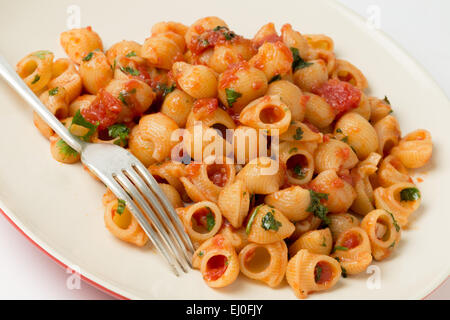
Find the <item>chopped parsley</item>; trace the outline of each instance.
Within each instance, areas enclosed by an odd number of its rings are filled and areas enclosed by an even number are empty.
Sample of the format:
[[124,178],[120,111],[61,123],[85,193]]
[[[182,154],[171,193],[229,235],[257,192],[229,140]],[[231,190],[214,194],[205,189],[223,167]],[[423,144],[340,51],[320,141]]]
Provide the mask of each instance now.
[[232,40],[236,35],[233,31],[229,31],[229,29],[227,27],[223,26],[218,26],[214,28],[213,31],[216,32],[220,31],[224,36],[226,40]]
[[324,247],[326,247],[326,241],[325,237],[323,237],[321,246]]
[[42,60],[46,58],[44,57],[48,54],[50,54],[53,52],[45,50],[40,50],[42,51],[38,51],[32,54]]
[[82,60],[86,62],[91,60],[93,56],[93,52],[91,52],[87,54]]
[[274,76],[274,78],[273,76],[269,82],[269,84],[276,81],[281,80],[281,75],[279,74],[277,75]]
[[134,51],[129,52],[127,55],[126,53],[126,57],[130,58],[131,57],[137,56],[136,52]]
[[391,104],[387,96],[385,96],[383,100],[386,104],[391,105]]
[[120,67],[120,70],[125,73],[127,73],[133,76],[139,76],[140,74],[141,73],[137,70],[129,66],[125,66],[127,67]]
[[234,102],[235,103],[237,99],[241,97],[243,95],[240,93],[235,91],[234,89],[226,88],[225,90],[228,104],[231,108]]
[[176,88],[176,84],[172,84],[171,86],[167,86],[166,84],[158,84],[157,87],[158,90],[162,91],[162,96],[164,97],[175,90]]
[[307,62],[302,59],[297,48],[291,47],[290,49],[292,53],[294,59],[292,65],[292,69],[295,73],[296,70],[305,68],[310,66],[314,63]]
[[322,268],[319,266],[318,265],[315,269],[315,280],[316,282],[320,281],[321,276],[322,272]]
[[257,206],[252,213],[247,224],[246,229],[246,234],[248,235],[250,233],[251,229],[251,227],[257,214],[259,210],[263,205],[262,203],[261,205]]
[[78,152],[68,145],[64,140],[60,139],[56,144],[59,150],[59,153],[65,156],[65,157],[76,156],[78,155]]
[[[345,268],[340,265],[341,267],[342,272],[342,276],[343,278],[347,278],[347,272]],[[335,258],[340,264],[340,260],[339,257],[335,257]]]
[[56,87],[48,91],[49,95],[52,96],[56,95],[58,93],[59,89],[59,87]]
[[317,217],[321,219],[328,226],[331,222],[329,218],[327,216],[328,212],[328,208],[324,205],[321,202],[322,199],[328,200],[328,194],[315,192],[314,190],[309,190],[310,192],[310,200],[311,198],[310,204],[307,209],[307,211],[312,213]]
[[91,137],[95,132],[98,126],[98,122],[97,124],[93,124],[85,119],[81,114],[80,110],[78,110],[74,116],[72,120],[72,122],[69,129],[75,124],[83,127],[88,129],[89,130],[85,135],[81,137],[84,141],[89,142]]
[[393,224],[397,232],[401,231],[400,230],[400,227],[397,222],[394,216],[391,212],[387,211],[390,215],[393,221]]
[[126,97],[127,93],[123,91],[122,90],[119,94],[118,99],[126,106],[128,106],[128,104],[126,100]]
[[262,219],[261,225],[263,229],[267,230],[271,230],[278,231],[279,227],[283,226],[282,225],[281,222],[277,221],[274,216],[274,212],[272,209],[272,212],[268,212]]
[[115,124],[109,127],[108,128],[108,133],[110,137],[115,138],[119,138],[114,141],[114,144],[119,145],[125,146],[127,144],[127,140],[130,132],[129,128],[126,125],[122,124]]
[[199,257],[202,257],[204,255],[204,251],[199,251],[198,254]]
[[400,193],[401,201],[414,201],[420,199],[421,195],[420,196],[420,191],[416,188],[404,188]]
[[333,250],[333,252],[338,251],[338,250],[341,251],[346,251],[350,250],[348,248],[344,246],[340,246],[336,245]]
[[295,175],[301,179],[303,179],[305,176],[305,172],[302,167],[301,165],[296,165],[293,170]]
[[296,128],[296,131],[294,135],[293,136],[294,139],[297,140],[301,140],[303,137],[303,133],[304,133],[301,127],[297,127],[299,128]]
[[341,128],[337,128],[339,129],[336,129],[336,133],[340,133],[343,134],[343,132]]
[[390,249],[395,247],[396,241],[394,241],[388,248]]
[[116,211],[120,216],[124,211],[126,206],[126,204],[125,200],[119,199],[118,200],[118,205]]
[[201,39],[200,41],[202,46],[207,47],[208,47],[210,43],[209,42],[207,39]]
[[298,148],[296,147],[294,147],[289,150],[289,154],[291,154],[298,151]]
[[206,208],[209,210],[209,211],[207,215],[206,216],[206,227],[208,231],[210,231],[214,228],[215,224],[215,221],[214,216],[211,211],[209,207]]
[[36,74],[32,82],[30,83],[33,84],[37,83],[40,79],[40,75],[38,74]]
[[341,140],[343,142],[348,143],[348,136],[344,136]]

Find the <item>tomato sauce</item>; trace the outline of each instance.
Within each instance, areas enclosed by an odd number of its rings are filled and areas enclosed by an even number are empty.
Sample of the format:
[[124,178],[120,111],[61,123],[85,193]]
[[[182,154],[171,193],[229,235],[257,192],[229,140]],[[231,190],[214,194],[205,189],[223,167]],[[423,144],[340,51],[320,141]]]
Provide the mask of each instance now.
[[319,261],[321,262],[318,262],[315,268],[315,275],[316,283],[319,284],[323,284],[327,282],[332,280],[333,276],[333,272],[332,268],[329,263],[323,261]]
[[352,232],[351,233],[347,233],[344,237],[343,241],[342,242],[342,246],[347,247],[345,248],[351,249],[357,247],[360,243],[359,237],[356,233]]
[[198,56],[210,48],[214,48],[216,45],[228,43],[234,43],[239,41],[243,38],[236,34],[225,27],[221,27],[220,29],[214,28],[214,29],[203,32],[203,30],[199,30],[200,36],[194,36],[188,44],[188,49],[192,52],[194,56]]
[[334,110],[337,116],[341,115],[351,109],[358,108],[361,97],[361,91],[350,84],[346,82],[335,79],[331,79],[325,83],[320,86],[313,89],[313,93],[317,94],[326,100],[326,101]]
[[219,85],[219,88],[222,89],[228,88],[230,84],[239,79],[236,73],[241,70],[246,70],[250,68],[250,66],[247,61],[243,61],[229,65],[226,71],[222,73]]
[[217,109],[218,109],[218,100],[215,98],[202,98],[204,99],[200,99],[196,100],[193,106],[193,112],[199,119],[212,113]]
[[104,89],[100,89],[96,97],[89,107],[82,109],[81,112],[82,116],[88,121],[94,124],[98,124],[98,129],[100,130],[105,129],[114,124],[117,120],[119,115],[122,110],[122,106],[120,101]]
[[210,281],[215,281],[221,277],[225,272],[228,266],[228,259],[223,255],[216,255],[209,259],[207,263],[206,270],[204,276],[205,280]]
[[223,188],[228,180],[227,167],[223,165],[219,164],[211,164],[207,166],[207,172],[209,180],[213,182],[216,185]]
[[258,41],[253,41],[253,46],[256,50],[257,49],[265,43],[267,42],[271,43],[275,43],[281,41],[282,41],[281,37],[274,33],[275,34],[270,34],[265,36],[260,39],[256,40]]
[[197,210],[192,216],[198,226],[201,226],[206,227],[207,225],[207,221],[206,216],[211,212],[209,208],[204,207]]

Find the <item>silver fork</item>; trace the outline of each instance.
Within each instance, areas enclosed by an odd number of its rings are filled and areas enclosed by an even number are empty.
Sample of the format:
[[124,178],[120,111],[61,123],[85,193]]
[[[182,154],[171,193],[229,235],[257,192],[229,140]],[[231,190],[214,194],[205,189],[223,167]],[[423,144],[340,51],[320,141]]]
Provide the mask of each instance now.
[[112,144],[99,144],[87,143],[72,135],[27,86],[1,55],[0,57],[0,74],[33,108],[44,121],[71,147],[81,154],[81,161],[102,180],[105,185],[114,193],[116,197],[125,201],[127,206],[159,252],[164,256],[174,273],[179,276],[179,269],[187,273],[192,266],[191,261],[194,250],[193,246],[176,212],[154,178],[149,173],[143,164],[127,150]]

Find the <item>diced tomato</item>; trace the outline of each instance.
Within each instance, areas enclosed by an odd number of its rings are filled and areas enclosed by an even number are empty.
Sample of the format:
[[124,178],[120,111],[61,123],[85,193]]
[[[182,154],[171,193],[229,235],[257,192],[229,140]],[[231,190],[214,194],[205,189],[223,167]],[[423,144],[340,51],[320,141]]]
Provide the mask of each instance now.
[[216,185],[220,187],[224,187],[228,179],[227,169],[226,166],[219,164],[211,164],[207,166],[207,172],[209,180],[213,182]]
[[359,104],[361,97],[361,91],[350,84],[346,82],[335,79],[331,79],[325,83],[320,86],[313,89],[313,93],[317,94],[326,100],[326,101],[334,110],[337,116],[341,115],[351,109],[357,108]]
[[88,121],[94,124],[98,124],[98,129],[100,130],[105,129],[114,124],[117,120],[122,108],[121,102],[104,89],[100,89],[96,97],[89,107],[82,109],[81,112],[82,116]]
[[309,129],[315,133],[319,133],[320,132],[318,128],[314,125],[309,122],[310,121],[304,120],[303,123],[308,126]]
[[224,89],[224,88],[228,88],[230,84],[239,79],[239,78],[236,74],[238,71],[243,70],[247,70],[251,67],[250,66],[247,61],[243,61],[229,65],[226,71],[222,73],[219,85],[219,88]]
[[224,27],[223,28],[210,30],[203,32],[198,36],[194,36],[191,40],[191,42],[187,44],[190,51],[195,55],[199,55],[208,49],[217,46],[215,45],[223,44],[228,42],[233,43],[240,41],[242,37],[237,35],[231,31],[227,30],[229,29]]
[[342,242],[342,246],[347,247],[345,248],[351,249],[356,247],[360,244],[359,237],[356,233],[352,232],[346,234]]
[[202,116],[205,116],[212,113],[213,112],[218,108],[218,100],[215,98],[202,98],[204,99],[200,99],[196,100],[193,106],[193,113],[197,115],[198,118],[202,118]]
[[333,271],[332,268],[329,263],[323,261],[319,261],[321,262],[318,262],[315,268],[315,279],[317,284],[322,284],[332,280],[333,275]]
[[228,259],[223,255],[216,255],[209,259],[207,263],[206,271],[204,275],[204,278],[208,281],[214,281],[220,278],[225,272],[227,268],[228,264]]

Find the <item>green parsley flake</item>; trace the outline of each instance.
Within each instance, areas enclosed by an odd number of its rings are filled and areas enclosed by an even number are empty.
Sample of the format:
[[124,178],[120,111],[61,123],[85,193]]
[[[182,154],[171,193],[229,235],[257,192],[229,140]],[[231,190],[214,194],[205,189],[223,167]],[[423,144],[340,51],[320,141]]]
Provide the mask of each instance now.
[[404,188],[400,193],[401,201],[415,201],[421,198],[420,191],[416,188]]
[[93,124],[85,119],[81,114],[80,110],[78,110],[72,119],[72,122],[69,129],[74,125],[78,125],[88,129],[89,130],[85,135],[81,137],[84,141],[89,142],[91,137],[95,132],[98,126],[98,122],[97,124]]
[[391,212],[387,211],[390,215],[393,221],[394,226],[397,232],[401,231],[400,230],[400,227],[397,222],[394,216]]
[[127,73],[133,76],[139,76],[140,74],[141,73],[137,70],[129,66],[125,66],[127,67],[120,67],[120,70],[125,73]]
[[210,208],[208,207],[206,207],[209,211],[207,215],[206,216],[206,224],[207,230],[210,231],[214,228],[215,224],[215,220]]
[[93,56],[93,52],[91,52],[89,53],[81,60],[86,62],[91,60]]
[[322,198],[323,199],[328,200],[328,194],[315,192],[314,190],[309,190],[310,194],[310,200],[311,198],[310,204],[307,209],[307,211],[312,213],[317,217],[321,219],[328,226],[331,222],[329,218],[327,216],[328,212],[328,208],[321,203]]
[[127,140],[129,136],[130,131],[128,127],[126,125],[122,124],[115,124],[109,127],[108,128],[108,133],[111,138],[116,138],[116,139],[113,144],[124,146],[127,144]]
[[126,56],[126,57],[130,58],[131,57],[137,56],[136,52],[134,51],[129,52]]
[[[262,203],[261,205],[257,206],[253,211],[248,221],[246,228],[246,233],[247,235],[250,234],[251,228],[252,225],[257,214],[258,214],[259,210],[263,205]],[[252,197],[254,196],[253,194]]]
[[64,155],[65,157],[76,156],[78,155],[78,152],[68,145],[64,140],[60,139],[56,144],[60,154]]
[[38,74],[36,74],[32,82],[30,83],[33,84],[37,83],[40,79],[40,75]]
[[226,88],[225,90],[228,104],[231,108],[234,102],[235,103],[237,99],[241,97],[243,95],[240,93],[235,91],[234,89]]
[[300,179],[303,179],[304,178],[306,174],[301,165],[296,165],[293,170],[295,175]]
[[58,93],[59,89],[59,87],[56,87],[48,91],[49,95],[52,96],[56,95]]
[[126,205],[126,204],[125,200],[119,199],[118,200],[118,204],[116,212],[120,215],[124,212]]
[[274,212],[272,209],[272,212],[268,212],[262,219],[261,226],[266,230],[271,230],[278,231],[279,227],[282,226],[281,222],[277,221],[274,216]]
[[172,84],[171,86],[166,86],[168,85],[161,83],[163,84],[158,84],[156,88],[160,91],[162,91],[162,97],[164,97],[175,90],[176,88],[176,84]]
[[299,128],[296,128],[296,132],[293,136],[294,139],[297,140],[301,140],[303,137],[303,133],[304,133],[301,127],[297,127]]
[[340,246],[336,245],[333,250],[333,252],[338,251],[346,251],[350,250],[348,248],[344,246]]
[[298,151],[298,148],[296,147],[294,147],[289,150],[289,154],[291,154]]
[[391,104],[387,96],[385,96],[383,100],[386,104],[391,105]]
[[321,276],[322,272],[322,268],[319,266],[318,265],[315,269],[315,281],[318,282],[320,281]]
[[297,48],[291,47],[290,49],[292,53],[294,59],[292,65],[292,69],[295,73],[296,70],[305,68],[310,66],[314,63],[307,62],[302,59]]
[[199,251],[198,254],[199,257],[202,257],[204,255],[204,251]]

